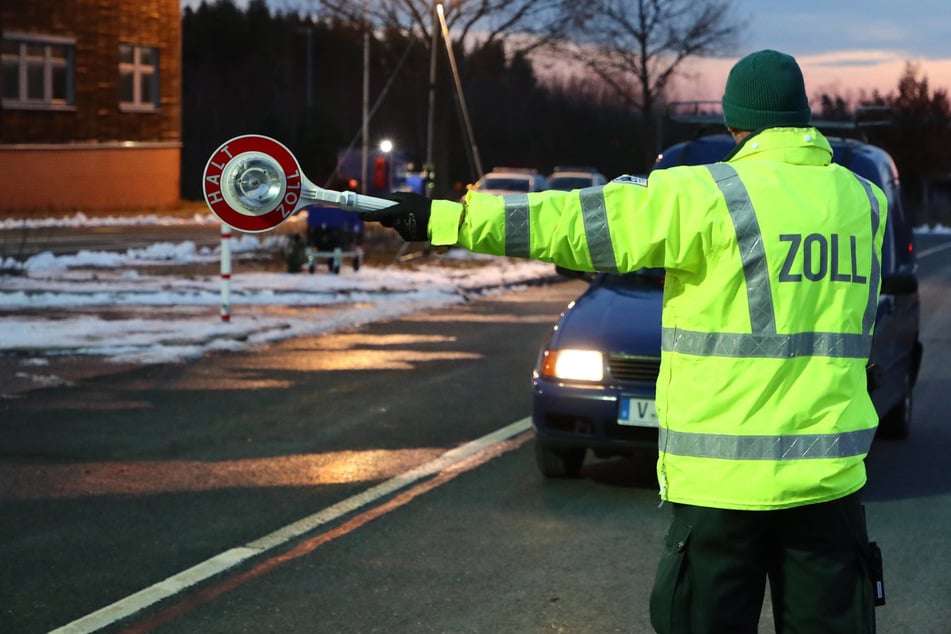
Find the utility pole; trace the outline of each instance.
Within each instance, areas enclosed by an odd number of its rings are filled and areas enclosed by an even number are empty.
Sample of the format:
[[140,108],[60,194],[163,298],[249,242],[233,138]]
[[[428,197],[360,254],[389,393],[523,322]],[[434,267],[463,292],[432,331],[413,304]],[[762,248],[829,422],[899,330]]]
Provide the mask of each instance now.
[[424,168],[424,194],[432,199],[434,193],[435,172],[434,157],[435,100],[437,59],[437,41],[438,37],[437,26],[437,15],[436,2],[434,1],[433,12],[430,65],[428,104],[427,137],[426,158]]
[[306,74],[305,85],[306,89],[305,96],[305,101],[308,111],[313,107],[313,26],[299,27],[298,32],[304,34],[306,39],[306,56],[305,60]]
[[363,12],[364,16],[363,85],[362,118],[362,150],[360,187],[363,193],[367,193],[369,142],[369,84],[370,26],[368,12],[368,0],[364,0]]
[[445,18],[443,5],[439,2],[436,7],[447,52],[448,59],[456,87],[457,104],[460,110],[468,139],[470,143],[471,158],[475,172],[476,179],[481,179],[483,175],[481,161],[464,96],[460,77],[456,63],[451,41]]

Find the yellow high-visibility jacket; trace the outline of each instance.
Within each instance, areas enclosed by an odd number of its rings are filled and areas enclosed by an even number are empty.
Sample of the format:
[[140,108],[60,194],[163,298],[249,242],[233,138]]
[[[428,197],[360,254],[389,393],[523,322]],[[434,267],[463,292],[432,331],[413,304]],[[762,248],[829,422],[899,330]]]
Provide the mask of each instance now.
[[815,128],[773,128],[750,136],[728,161],[706,166],[686,166],[654,171],[647,180],[624,177],[599,188],[502,196],[468,193],[465,203],[434,202],[429,228],[433,245],[457,245],[477,252],[540,259],[578,270],[630,272],[643,267],[665,267],[662,356],[656,399],[660,424],[658,474],[662,499],[706,507],[759,510],[786,508],[836,499],[860,489],[866,481],[864,461],[879,421],[867,391],[866,373],[880,285],[880,260],[888,204],[881,189],[833,162],[830,143]]

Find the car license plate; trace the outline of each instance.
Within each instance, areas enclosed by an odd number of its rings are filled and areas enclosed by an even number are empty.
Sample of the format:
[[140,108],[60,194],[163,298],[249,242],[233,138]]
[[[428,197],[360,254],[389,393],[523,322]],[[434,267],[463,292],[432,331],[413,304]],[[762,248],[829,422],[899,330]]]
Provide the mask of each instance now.
[[621,396],[619,406],[617,425],[627,426],[650,427],[658,427],[658,418],[654,399],[646,399],[626,397]]

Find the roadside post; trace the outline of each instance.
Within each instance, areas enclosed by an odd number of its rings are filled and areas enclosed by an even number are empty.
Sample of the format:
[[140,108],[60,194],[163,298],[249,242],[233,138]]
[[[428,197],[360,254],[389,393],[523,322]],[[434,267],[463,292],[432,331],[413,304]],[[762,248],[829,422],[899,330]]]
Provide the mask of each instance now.
[[230,289],[231,267],[231,243],[232,229],[227,223],[221,222],[221,229],[220,270],[221,286],[220,290],[221,296],[220,317],[221,321],[230,322]]

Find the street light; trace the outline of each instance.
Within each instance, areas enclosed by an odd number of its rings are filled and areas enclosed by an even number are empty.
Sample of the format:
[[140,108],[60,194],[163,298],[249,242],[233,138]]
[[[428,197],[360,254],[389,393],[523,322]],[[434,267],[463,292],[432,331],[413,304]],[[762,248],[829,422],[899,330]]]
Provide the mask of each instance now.
[[376,190],[388,191],[393,189],[393,167],[391,154],[394,146],[390,139],[383,139],[379,144],[379,150],[381,154],[374,159],[373,172],[373,185]]

